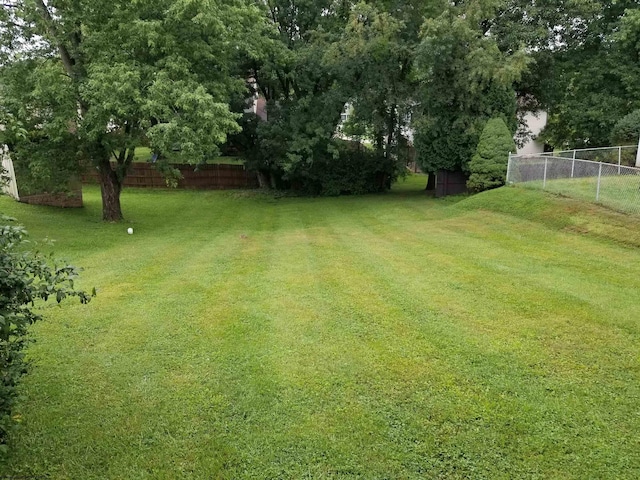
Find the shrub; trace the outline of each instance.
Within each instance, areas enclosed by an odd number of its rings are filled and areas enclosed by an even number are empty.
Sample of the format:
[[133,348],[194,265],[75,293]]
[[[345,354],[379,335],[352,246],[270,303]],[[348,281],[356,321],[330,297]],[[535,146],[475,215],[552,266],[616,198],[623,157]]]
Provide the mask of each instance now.
[[611,140],[613,145],[620,145],[633,144],[637,143],[640,136],[640,109],[638,109],[621,118],[615,125],[611,133]]
[[291,189],[305,195],[322,195],[359,194],[385,191],[402,170],[398,166],[400,162],[381,156],[365,145],[360,143],[331,138],[326,135],[294,135],[279,118],[277,110],[268,122],[259,122],[254,133],[247,131],[245,147],[242,151],[247,167],[257,172],[265,178],[260,183],[270,187],[285,190]]
[[487,122],[482,132],[476,151],[469,164],[470,176],[466,186],[473,192],[478,192],[502,186],[505,182],[508,159],[508,153],[516,151],[516,146],[509,129],[501,118],[493,118]]
[[78,185],[81,168],[81,156],[78,142],[71,133],[66,133],[56,138],[51,138],[37,131],[25,135],[18,141],[12,143],[11,152],[16,177],[18,181],[20,196],[44,193],[68,193],[73,190],[73,187]]
[[291,176],[293,186],[305,194],[331,196],[346,194],[360,194],[381,192],[389,188],[392,182],[397,178],[399,169],[396,162],[381,155],[361,144],[354,142],[334,140],[331,145],[331,153],[316,157],[307,168],[298,170]]
[[[1,162],[0,165],[0,194],[2,193],[2,189],[5,187],[9,185],[9,181],[10,181],[8,173],[2,166]],[[0,153],[0,157],[1,159],[2,152],[1,150]]]
[[17,398],[17,385],[19,380],[27,371],[23,350],[28,341],[28,326],[42,318],[35,310],[35,301],[40,299],[45,301],[54,297],[60,303],[64,298],[72,296],[78,297],[83,304],[90,300],[90,295],[83,291],[75,289],[73,282],[77,275],[77,270],[72,266],[58,264],[49,257],[24,249],[26,231],[21,227],[13,224],[13,220],[0,214],[0,452],[6,452],[7,437],[14,423],[11,415]]

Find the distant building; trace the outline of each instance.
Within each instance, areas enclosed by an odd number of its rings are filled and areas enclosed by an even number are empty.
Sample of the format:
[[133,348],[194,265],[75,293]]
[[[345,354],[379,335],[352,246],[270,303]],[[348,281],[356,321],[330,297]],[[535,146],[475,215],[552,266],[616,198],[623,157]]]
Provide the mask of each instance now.
[[527,112],[524,118],[527,128],[531,133],[531,138],[521,147],[517,149],[517,154],[534,154],[541,153],[545,151],[544,143],[537,140],[537,137],[546,125],[547,121],[547,112],[543,111],[539,111],[537,112]]
[[252,77],[247,80],[248,84],[253,92],[254,92],[252,96],[246,100],[248,107],[244,109],[244,113],[252,113],[258,116],[262,120],[266,122],[267,118],[266,99],[261,95],[259,93],[257,83],[253,77]]

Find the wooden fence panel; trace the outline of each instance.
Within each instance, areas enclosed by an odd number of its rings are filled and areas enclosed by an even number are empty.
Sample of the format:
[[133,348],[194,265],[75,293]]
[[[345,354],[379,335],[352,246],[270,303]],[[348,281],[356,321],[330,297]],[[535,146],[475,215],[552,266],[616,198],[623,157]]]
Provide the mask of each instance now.
[[441,197],[449,195],[455,195],[468,192],[466,184],[469,177],[468,174],[461,171],[454,171],[438,170],[436,178],[436,190],[435,197]]

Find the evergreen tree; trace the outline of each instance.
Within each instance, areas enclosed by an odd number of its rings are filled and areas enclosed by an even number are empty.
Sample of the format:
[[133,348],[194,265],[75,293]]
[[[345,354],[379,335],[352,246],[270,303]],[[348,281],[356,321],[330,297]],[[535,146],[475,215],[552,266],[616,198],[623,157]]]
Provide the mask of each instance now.
[[509,153],[515,152],[516,146],[511,133],[502,118],[492,118],[486,124],[482,132],[476,151],[469,164],[471,174],[466,186],[473,192],[478,192],[498,187],[505,184]]
[[517,125],[515,84],[530,63],[530,58],[523,48],[504,48],[492,29],[493,21],[498,14],[497,4],[487,4],[474,1],[451,5],[438,17],[426,20],[422,30],[422,41],[417,51],[416,71],[421,87],[414,118],[415,142],[418,162],[425,173],[434,174],[438,169],[453,170],[465,170],[476,148],[483,125],[491,116],[502,115],[508,122],[510,127],[515,131]]

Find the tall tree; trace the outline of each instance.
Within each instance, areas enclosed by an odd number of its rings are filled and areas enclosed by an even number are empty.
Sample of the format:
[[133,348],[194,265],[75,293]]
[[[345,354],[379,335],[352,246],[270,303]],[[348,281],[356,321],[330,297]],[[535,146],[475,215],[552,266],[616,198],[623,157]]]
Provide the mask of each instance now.
[[315,1],[309,0],[267,0],[263,6],[263,14],[275,32],[270,41],[266,41],[261,55],[253,58],[248,63],[249,71],[256,81],[258,90],[267,100],[268,122],[259,125],[256,137],[257,144],[249,164],[260,172],[264,184],[275,186],[302,177],[308,176],[315,160],[331,156],[331,140],[346,98],[336,87],[336,75],[325,65],[324,56],[327,48],[339,33],[346,20],[350,6],[350,1],[337,2],[330,0]]
[[418,50],[416,71],[421,84],[421,92],[414,122],[416,132],[415,141],[419,163],[424,172],[432,174],[439,169],[454,170],[465,169],[475,150],[481,132],[487,120],[495,116],[502,116],[513,132],[516,126],[516,99],[514,87],[529,63],[529,58],[522,47],[501,50],[496,34],[492,30],[492,20],[498,12],[497,5],[491,2],[471,1],[458,4],[450,4],[440,16],[426,21],[423,28],[421,45]]
[[526,0],[510,0],[496,22],[495,29],[500,32],[501,41],[513,44],[514,39],[518,38],[528,46],[536,62],[518,85],[519,94],[528,106],[549,111],[548,123],[541,135],[545,142],[557,147],[574,148],[608,145],[611,129],[619,119],[637,107],[637,95],[627,80],[637,77],[637,56],[634,61],[633,50],[625,47],[622,34],[625,11],[633,12],[638,10],[638,0],[588,0],[582,1],[546,0],[534,3]]
[[384,169],[393,169],[404,139],[405,127],[409,121],[413,95],[412,70],[415,48],[418,42],[418,32],[424,16],[442,10],[442,1],[395,0],[373,1],[309,1],[271,0],[265,3],[265,14],[278,30],[277,41],[268,47],[263,58],[253,62],[252,69],[260,91],[269,101],[269,121],[258,127],[256,138],[260,146],[254,166],[268,173],[285,179],[310,174],[314,164],[330,157],[339,157],[339,144],[334,138],[345,105],[350,106],[352,120],[374,145],[377,160]]
[[634,9],[628,8],[620,19],[619,26],[610,36],[611,41],[615,42],[616,46],[617,60],[616,66],[626,91],[627,107],[629,110],[640,109],[640,9]]
[[352,109],[350,121],[368,134],[380,156],[392,157],[400,154],[401,147],[407,143],[404,137],[408,132],[408,126],[414,101],[415,84],[412,73],[416,47],[419,41],[418,34],[423,18],[442,10],[441,2],[397,1],[383,2],[358,2],[351,10],[348,21],[338,40],[332,44],[327,53],[328,62],[336,71],[341,89],[347,98]]
[[[199,162],[218,152],[217,146],[225,141],[227,133],[237,131],[236,117],[229,110],[227,102],[230,92],[243,88],[244,79],[235,79],[229,74],[232,61],[240,49],[251,44],[250,30],[261,21],[256,9],[241,0],[153,0],[103,2],[99,0],[8,0],[4,5],[0,23],[0,33],[4,38],[1,61],[1,81],[5,86],[0,90],[5,106],[1,122],[40,131],[36,135],[10,139],[15,148],[35,137],[47,140],[72,134],[81,156],[95,165],[100,173],[104,220],[117,221],[123,219],[119,196],[127,169],[133,160],[135,147],[145,142],[158,153],[179,149],[179,155],[193,162]],[[24,80],[46,74],[48,82],[45,94],[35,86],[38,82]],[[19,100],[20,85],[34,86],[23,98],[31,102],[25,106]],[[52,142],[40,141],[40,147],[45,150]],[[115,158],[116,168],[112,170],[111,161]]]

